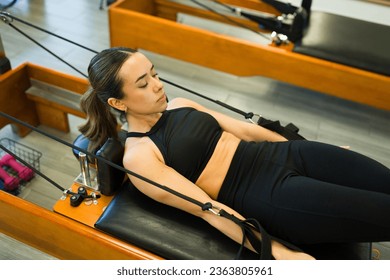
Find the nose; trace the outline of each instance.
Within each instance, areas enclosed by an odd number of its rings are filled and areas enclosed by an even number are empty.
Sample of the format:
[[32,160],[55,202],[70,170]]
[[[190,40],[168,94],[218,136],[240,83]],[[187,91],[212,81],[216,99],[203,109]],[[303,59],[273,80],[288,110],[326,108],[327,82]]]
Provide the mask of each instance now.
[[153,78],[153,83],[154,81],[153,89],[154,87],[155,92],[158,92],[162,90],[163,88],[163,83],[159,80],[158,76],[157,76]]

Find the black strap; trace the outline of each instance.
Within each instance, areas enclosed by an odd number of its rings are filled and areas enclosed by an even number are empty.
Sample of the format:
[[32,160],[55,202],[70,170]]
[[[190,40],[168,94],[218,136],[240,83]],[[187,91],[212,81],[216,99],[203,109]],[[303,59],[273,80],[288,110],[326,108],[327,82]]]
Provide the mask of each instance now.
[[[297,10],[299,7],[293,5],[289,2],[285,2],[276,0],[262,0],[262,2],[264,2],[270,5],[283,14],[294,14]],[[312,2],[312,0],[302,0],[301,5],[301,7],[305,9],[308,13],[310,13]]]
[[[288,248],[299,252],[303,252],[300,248],[290,243],[270,235],[261,225],[256,219],[250,218],[242,220],[227,212],[221,209],[218,214],[232,221],[241,227],[243,234],[243,239],[238,253],[236,257],[238,260],[241,257],[246,240],[248,240],[252,246],[256,251],[259,255],[259,260],[269,260],[274,259],[272,252],[272,239],[280,243]],[[260,241],[255,232],[259,232],[261,237]]]
[[293,14],[297,8],[297,7],[288,2],[284,2],[275,0],[262,0],[262,2],[266,3],[273,7],[281,13],[284,14]]
[[[222,14],[208,6],[195,0],[190,0],[190,1],[207,10],[213,13],[238,26],[248,30],[255,33],[260,36],[268,40],[271,40],[271,38],[267,35],[258,31],[258,30],[253,29],[250,27],[240,22],[236,21],[229,17]],[[212,1],[223,6],[233,12],[234,12],[234,8],[231,7],[222,3],[216,1]]]
[[[254,219],[250,219],[242,220],[229,213],[222,209],[219,211],[219,215],[230,220],[237,224],[242,230],[243,235],[243,239],[238,253],[236,257],[238,259],[241,257],[246,240],[250,241],[249,242],[259,255],[259,259],[264,260],[268,260],[272,259],[271,237],[261,225],[258,221]],[[256,231],[260,232],[261,238],[261,242],[255,232]]]
[[[280,9],[284,11],[283,16],[273,15],[270,16],[246,11],[236,8],[230,6],[215,0],[212,1],[227,8],[232,12],[242,16],[243,17],[257,23],[261,28],[273,31],[286,35],[290,41],[295,42],[301,39],[309,18],[308,13],[303,7],[296,7],[289,4],[278,1],[271,0],[266,2],[273,5],[275,8]],[[209,8],[209,10],[222,16],[224,16],[216,11]],[[292,20],[290,15],[290,17],[286,17],[284,14],[292,14]],[[197,1],[191,0],[193,2],[197,3]],[[310,6],[309,5],[305,3],[306,6]],[[202,6],[206,6],[203,3]],[[234,21],[236,24],[238,23]]]
[[275,121],[267,119],[263,117],[260,117],[257,123],[261,126],[270,130],[276,132],[284,137],[288,140],[306,140],[303,136],[298,133],[299,132],[299,128],[294,125],[293,123],[289,123],[288,125],[284,126],[281,125],[279,121]]

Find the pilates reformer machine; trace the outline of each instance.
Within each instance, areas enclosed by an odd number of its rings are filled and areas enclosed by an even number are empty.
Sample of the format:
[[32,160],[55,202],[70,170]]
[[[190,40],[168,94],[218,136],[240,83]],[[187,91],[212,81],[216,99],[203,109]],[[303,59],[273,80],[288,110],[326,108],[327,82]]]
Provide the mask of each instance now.
[[[383,25],[328,13],[310,10],[311,1],[302,1],[302,7],[296,7],[281,1],[238,0],[202,1],[183,0],[179,1],[157,0],[137,1],[123,0],[115,3],[109,9],[110,36],[111,44],[143,49],[239,76],[262,76],[334,96],[386,110],[390,110],[390,26]],[[208,20],[249,28],[258,33],[274,34],[267,45],[260,44],[194,27],[181,24],[178,20],[180,14],[189,15]],[[226,11],[222,15],[215,12],[215,1]]]
[[[185,213],[180,213],[175,209],[153,202],[127,183],[123,184],[122,178],[112,166],[103,164],[98,170],[101,185],[106,187],[107,193],[103,194],[107,198],[107,207],[104,213],[100,213],[93,225],[86,225],[55,212],[49,211],[11,195],[0,191],[0,230],[4,233],[54,256],[66,259],[234,259],[239,246],[204,222]],[[0,120],[0,127],[10,123],[17,125],[20,136],[25,136],[35,127],[42,124],[67,132],[69,128],[67,114],[85,117],[78,107],[78,99],[88,86],[87,80],[64,74],[29,63],[25,63],[14,69],[7,71],[0,76],[0,100],[1,112],[13,117],[6,119],[3,114]],[[371,244],[324,244],[315,248],[306,248],[320,259],[369,259],[371,255]],[[110,162],[120,164],[123,151],[121,144],[109,141],[98,154]],[[84,147],[79,137],[73,144],[80,148]],[[65,95],[68,102],[61,101],[56,94]],[[251,253],[245,252],[243,258],[255,258]],[[166,234],[169,229],[172,234]]]
[[[68,215],[60,209],[48,210],[8,193],[0,191],[0,231],[5,234],[60,259],[234,259],[240,246],[199,218],[156,202],[143,195],[127,181],[123,183],[124,173],[103,162],[97,167],[100,185],[105,188],[97,205],[72,207],[68,206]],[[0,127],[10,123],[17,126],[20,136],[24,136],[37,126],[41,124],[63,131],[69,131],[68,114],[83,116],[81,112],[72,107],[71,103],[66,104],[58,101],[54,95],[66,93],[69,99],[79,96],[89,87],[86,80],[54,71],[29,63],[25,63],[5,73],[0,76],[0,104],[1,110]],[[320,259],[371,259],[371,243],[355,243],[353,244],[324,244],[304,249]],[[109,139],[97,154],[107,161],[120,166],[122,158],[123,148],[120,143]],[[84,149],[87,144],[80,136],[75,140],[73,150]],[[79,220],[72,214],[78,211],[88,216],[88,222],[92,219],[91,223]],[[246,250],[240,255],[244,259],[255,259],[259,257]],[[58,201],[63,205],[71,204],[69,195],[64,194],[66,198]],[[77,187],[71,185],[73,193],[78,193]],[[40,96],[33,93],[38,91],[47,93]],[[16,103],[19,106],[8,106]],[[12,117],[6,119],[5,114]]]

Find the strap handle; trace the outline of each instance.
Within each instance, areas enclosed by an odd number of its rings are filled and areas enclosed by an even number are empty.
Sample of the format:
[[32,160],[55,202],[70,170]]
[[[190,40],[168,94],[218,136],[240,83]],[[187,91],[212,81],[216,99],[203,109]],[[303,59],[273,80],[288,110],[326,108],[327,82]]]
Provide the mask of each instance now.
[[[232,221],[240,227],[242,231],[243,237],[240,247],[235,259],[241,259],[243,251],[245,247],[245,242],[248,240],[251,245],[255,250],[258,254],[260,260],[270,260],[274,259],[272,255],[272,249],[271,242],[272,238],[261,225],[256,219],[251,218],[242,220],[222,209],[215,207],[209,202],[208,202],[203,205],[202,210],[205,211],[209,211],[216,215],[217,215]],[[256,231],[260,233],[261,237],[261,241],[256,233]]]
[[[230,220],[237,224],[242,230],[243,235],[243,239],[239,250],[237,254],[236,259],[240,259],[243,251],[246,240],[248,240],[251,245],[256,251],[259,255],[259,260],[269,260],[273,259],[271,241],[271,237],[256,219],[250,218],[251,219],[242,220],[229,213],[222,209],[219,211],[219,215]],[[256,230],[261,234],[261,242],[255,232],[255,231]]]

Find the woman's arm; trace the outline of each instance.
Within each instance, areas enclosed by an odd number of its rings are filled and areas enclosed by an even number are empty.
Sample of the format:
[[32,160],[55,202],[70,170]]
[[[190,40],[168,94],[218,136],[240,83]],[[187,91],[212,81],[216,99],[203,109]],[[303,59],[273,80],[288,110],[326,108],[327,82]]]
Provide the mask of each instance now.
[[204,112],[208,113],[214,117],[218,122],[222,128],[224,130],[231,133],[242,140],[259,142],[260,141],[286,141],[287,139],[275,132],[269,130],[256,124],[251,123],[239,120],[218,112],[214,111],[203,106],[193,101],[183,98],[174,98],[170,103],[170,108],[187,107],[191,107]]
[[[203,203],[209,202],[231,214],[239,218],[244,219],[240,214],[225,205],[213,200],[200,188],[163,163],[158,157],[156,153],[149,145],[144,143],[127,151],[123,162],[125,167],[149,179],[169,188]],[[199,206],[170,193],[133,176],[129,176],[133,184],[142,192],[146,195],[157,201],[177,208],[199,217],[203,219],[229,237],[240,244],[243,238],[242,232],[240,227],[230,220],[214,214],[209,211],[203,211]],[[310,256],[290,250],[278,242],[273,241],[272,246],[272,253],[276,259],[312,259]],[[245,244],[248,248],[253,250],[249,244]]]

